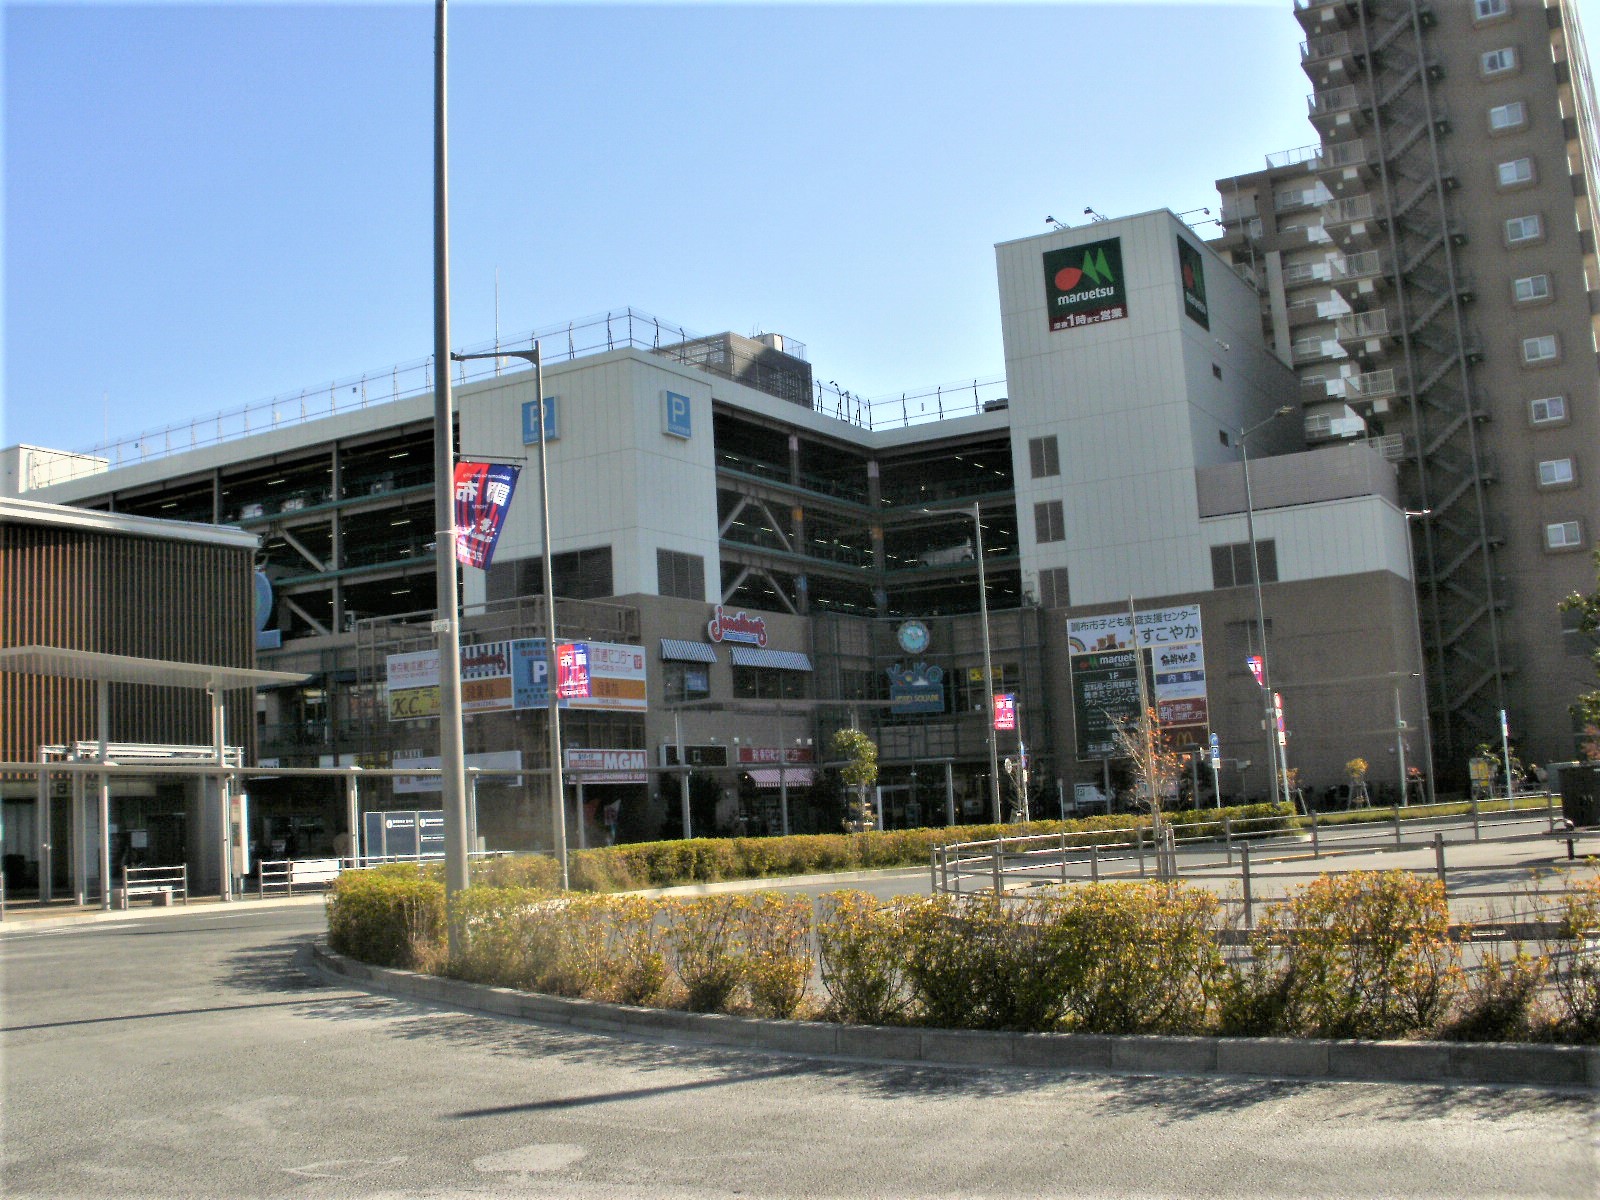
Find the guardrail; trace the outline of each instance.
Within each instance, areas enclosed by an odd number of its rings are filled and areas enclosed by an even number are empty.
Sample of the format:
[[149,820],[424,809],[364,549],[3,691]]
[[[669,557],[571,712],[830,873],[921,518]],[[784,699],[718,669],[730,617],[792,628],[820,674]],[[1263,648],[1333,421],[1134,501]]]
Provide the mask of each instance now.
[[[422,864],[443,862],[445,856],[441,853],[403,855],[373,855],[284,860],[260,860],[257,865],[257,896],[264,899],[269,893],[289,895],[324,889],[346,870],[365,870],[396,863]],[[469,853],[469,861],[508,856],[512,851],[495,850]]]
[[[1086,832],[1027,835],[945,844],[930,853],[930,879],[933,892],[994,891],[1002,896],[1022,888],[1100,881],[1108,873],[1140,878],[1237,879],[1247,911],[1253,905],[1251,855],[1255,865],[1309,856],[1313,859],[1367,852],[1435,848],[1435,871],[1449,885],[1444,846],[1483,841],[1485,826],[1498,827],[1513,823],[1545,825],[1543,832],[1510,836],[1523,838],[1554,835],[1562,819],[1558,797],[1546,794],[1528,797],[1357,810],[1377,819],[1351,820],[1355,813],[1311,813],[1303,817],[1274,816],[1237,819],[1226,813],[1211,822],[1164,823],[1161,842],[1146,823]],[[1315,877],[1323,872],[1278,872],[1272,878]]]
[[131,899],[142,896],[150,897],[157,904],[169,904],[173,898],[179,898],[186,905],[188,901],[188,872],[187,863],[173,866],[130,866],[122,868],[122,885],[117,894],[117,907],[127,910]]

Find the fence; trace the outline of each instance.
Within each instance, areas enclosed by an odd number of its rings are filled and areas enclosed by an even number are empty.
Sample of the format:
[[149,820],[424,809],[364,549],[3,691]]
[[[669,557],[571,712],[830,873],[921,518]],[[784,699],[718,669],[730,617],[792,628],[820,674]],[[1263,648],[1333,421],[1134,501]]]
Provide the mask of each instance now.
[[1314,813],[1302,818],[1266,817],[1237,820],[1225,814],[1214,821],[1163,825],[1165,837],[1158,843],[1148,824],[1092,832],[1032,835],[950,844],[935,849],[930,856],[931,885],[934,892],[993,891],[1002,895],[1043,886],[1063,886],[1115,876],[1190,881],[1230,889],[1224,901],[1241,907],[1245,927],[1251,927],[1263,884],[1273,888],[1322,876],[1326,871],[1276,868],[1263,878],[1263,865],[1382,851],[1433,850],[1433,862],[1422,872],[1436,875],[1459,903],[1507,899],[1530,902],[1528,880],[1504,863],[1482,867],[1449,864],[1447,846],[1483,843],[1488,828],[1492,843],[1547,841],[1559,831],[1567,837],[1557,797],[1536,796],[1536,807],[1515,807],[1517,800],[1393,807],[1385,819],[1354,821]]
[[148,896],[156,903],[167,904],[176,896],[186,905],[188,901],[188,872],[187,863],[173,866],[124,867],[122,871],[122,886],[117,897],[118,907],[128,909],[130,899],[140,896]]

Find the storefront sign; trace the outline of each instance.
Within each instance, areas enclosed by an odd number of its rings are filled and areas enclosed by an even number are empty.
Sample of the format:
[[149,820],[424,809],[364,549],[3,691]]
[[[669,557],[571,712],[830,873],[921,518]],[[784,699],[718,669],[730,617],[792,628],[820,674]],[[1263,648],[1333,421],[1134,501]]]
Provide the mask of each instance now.
[[742,610],[731,615],[719,605],[714,608],[713,616],[707,626],[709,639],[714,643],[731,642],[765,647],[767,643],[767,630],[764,618],[750,616]]
[[1093,243],[1046,252],[1043,257],[1049,327],[1053,330],[1075,328],[1128,317],[1127,295],[1123,277],[1120,237]]
[[1200,251],[1180,236],[1177,240],[1177,250],[1180,274],[1181,290],[1185,313],[1204,328],[1209,329],[1209,316],[1206,294],[1203,257]]
[[889,696],[892,712],[897,714],[942,713],[946,711],[946,697],[943,685],[944,672],[941,667],[918,661],[908,667],[897,663],[886,670],[890,683]]
[[[1135,720],[1144,706],[1155,706],[1166,733],[1200,741],[1209,721],[1200,605],[1196,604],[1138,611],[1132,621],[1127,611],[1067,621],[1080,757],[1106,757],[1114,754],[1116,723]],[[1136,644],[1144,656],[1149,695],[1141,702],[1133,653]]]
[[566,771],[585,786],[604,785],[641,784],[647,783],[647,751],[643,749],[567,749],[564,754]]

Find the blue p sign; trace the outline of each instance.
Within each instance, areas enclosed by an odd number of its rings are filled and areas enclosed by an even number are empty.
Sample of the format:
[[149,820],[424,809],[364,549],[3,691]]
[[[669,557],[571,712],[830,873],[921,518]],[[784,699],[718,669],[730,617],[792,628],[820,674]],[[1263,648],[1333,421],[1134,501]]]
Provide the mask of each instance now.
[[[540,441],[536,411],[539,403],[530,400],[522,405],[522,436],[524,445],[533,445]],[[559,436],[557,417],[558,402],[559,396],[543,396],[544,418],[544,431],[546,440],[557,440]]]
[[664,393],[663,432],[669,436],[686,440],[692,436],[690,399],[686,396],[668,391]]

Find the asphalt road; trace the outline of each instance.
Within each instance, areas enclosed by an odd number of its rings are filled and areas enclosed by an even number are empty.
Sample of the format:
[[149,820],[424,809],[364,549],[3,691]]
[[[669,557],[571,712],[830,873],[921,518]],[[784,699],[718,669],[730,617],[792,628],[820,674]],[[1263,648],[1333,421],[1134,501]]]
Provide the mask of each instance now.
[[62,928],[19,928],[0,933],[4,1125],[0,1188],[6,1197],[169,1197],[794,1196],[1369,1197],[1594,1196],[1600,1128],[1593,1094],[1493,1089],[932,1069],[730,1052],[569,1032],[438,1009],[314,983],[297,969],[297,951],[323,925],[320,906],[246,903]]

